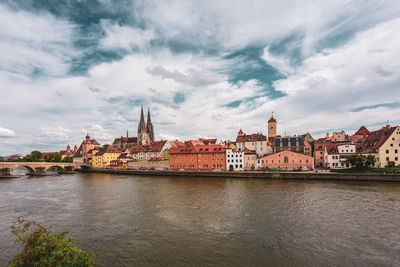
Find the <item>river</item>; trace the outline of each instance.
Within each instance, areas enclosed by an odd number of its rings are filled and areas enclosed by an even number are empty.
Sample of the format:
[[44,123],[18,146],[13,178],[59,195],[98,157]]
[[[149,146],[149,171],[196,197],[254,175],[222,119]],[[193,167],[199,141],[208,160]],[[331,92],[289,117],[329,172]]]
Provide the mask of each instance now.
[[148,177],[144,176],[125,176],[102,174],[74,174],[34,178],[26,177],[0,180],[0,266],[7,264],[19,248],[13,242],[14,238],[7,227],[17,217],[35,221],[45,226],[54,224],[58,231],[69,230],[71,236],[80,239],[82,247],[101,253],[100,266],[327,266],[400,266],[400,183],[309,181],[279,181],[248,179]]

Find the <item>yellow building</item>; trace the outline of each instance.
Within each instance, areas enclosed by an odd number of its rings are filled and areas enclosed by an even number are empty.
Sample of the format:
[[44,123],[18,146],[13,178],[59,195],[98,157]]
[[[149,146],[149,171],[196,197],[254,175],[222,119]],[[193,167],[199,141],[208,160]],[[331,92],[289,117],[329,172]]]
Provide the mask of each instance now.
[[111,161],[113,160],[117,160],[121,153],[119,150],[110,145],[104,145],[95,155],[93,152],[93,156],[92,167],[97,168],[105,168],[109,167]]

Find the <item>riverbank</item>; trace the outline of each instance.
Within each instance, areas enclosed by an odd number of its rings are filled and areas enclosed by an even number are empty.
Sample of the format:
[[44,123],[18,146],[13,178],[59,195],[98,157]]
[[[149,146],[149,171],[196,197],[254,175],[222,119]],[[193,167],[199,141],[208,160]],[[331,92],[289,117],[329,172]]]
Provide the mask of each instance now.
[[216,172],[210,171],[167,171],[147,170],[149,171],[139,170],[106,169],[89,168],[91,169],[77,169],[76,171],[87,173],[101,173],[125,175],[135,175],[158,176],[189,177],[200,177],[233,178],[246,178],[269,179],[307,180],[338,180],[361,181],[397,182],[400,182],[400,174],[361,173],[332,173],[326,172],[322,173],[310,172],[272,172],[250,171],[239,171],[241,172],[223,171]]

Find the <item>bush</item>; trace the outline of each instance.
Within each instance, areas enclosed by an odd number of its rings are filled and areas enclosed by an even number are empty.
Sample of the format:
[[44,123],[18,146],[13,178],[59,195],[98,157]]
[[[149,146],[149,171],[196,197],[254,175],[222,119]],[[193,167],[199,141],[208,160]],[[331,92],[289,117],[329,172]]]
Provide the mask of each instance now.
[[55,233],[50,229],[55,229],[55,226],[50,226],[48,230],[34,222],[30,222],[19,218],[11,225],[12,233],[17,236],[15,243],[19,244],[23,246],[23,250],[15,255],[13,260],[9,263],[8,267],[31,266],[96,266],[95,256],[97,255],[92,251],[84,250],[78,247],[79,241],[78,239],[67,237],[68,232]]

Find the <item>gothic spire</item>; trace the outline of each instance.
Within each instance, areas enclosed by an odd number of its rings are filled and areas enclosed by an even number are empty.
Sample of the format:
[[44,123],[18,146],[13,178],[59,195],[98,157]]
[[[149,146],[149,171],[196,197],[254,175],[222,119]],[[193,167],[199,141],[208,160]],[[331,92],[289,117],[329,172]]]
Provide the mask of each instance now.
[[148,107],[147,123],[147,132],[149,135],[151,143],[152,142],[154,141],[154,132],[152,123],[151,121],[150,110]]
[[141,132],[146,132],[146,124],[144,118],[143,106],[141,106],[141,112],[140,119],[138,127],[138,137]]

